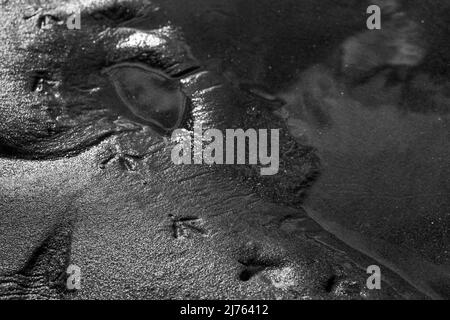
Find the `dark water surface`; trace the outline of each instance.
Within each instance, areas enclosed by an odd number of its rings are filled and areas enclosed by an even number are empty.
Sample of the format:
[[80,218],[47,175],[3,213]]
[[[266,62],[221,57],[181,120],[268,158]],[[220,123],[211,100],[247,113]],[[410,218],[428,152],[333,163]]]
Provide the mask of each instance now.
[[394,105],[386,105],[375,108],[369,108],[348,97],[344,96],[331,98],[314,105],[325,113],[331,123],[324,129],[308,123],[297,122],[304,128],[308,140],[318,149],[323,165],[321,176],[313,186],[305,204],[310,215],[328,230],[352,246],[368,254],[388,266],[431,295],[448,297],[450,280],[450,244],[448,232],[450,225],[450,164],[448,160],[450,155],[450,118],[448,114],[423,114],[401,111]]

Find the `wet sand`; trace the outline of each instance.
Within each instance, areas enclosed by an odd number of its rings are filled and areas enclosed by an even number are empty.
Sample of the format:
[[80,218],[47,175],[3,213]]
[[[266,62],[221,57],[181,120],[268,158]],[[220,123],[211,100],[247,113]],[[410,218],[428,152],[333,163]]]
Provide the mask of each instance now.
[[[41,241],[44,237],[60,239],[52,219],[42,220],[50,213],[60,218],[68,207],[77,220],[68,245],[57,253],[87,268],[91,272],[81,297],[193,297],[221,297],[344,298],[379,297],[377,292],[367,293],[363,266],[373,259],[362,259],[363,265],[349,265],[351,250],[334,239],[332,234],[396,272],[418,289],[433,298],[449,297],[449,164],[449,115],[441,109],[424,111],[398,107],[402,96],[396,87],[384,91],[377,85],[387,78],[382,74],[353,90],[335,73],[339,68],[339,44],[364,27],[364,15],[354,15],[361,10],[351,0],[332,11],[326,9],[337,1],[322,1],[317,5],[308,1],[234,1],[229,6],[207,0],[182,2],[161,1],[160,9],[145,17],[124,22],[138,30],[156,30],[163,40],[173,26],[180,27],[193,54],[201,61],[203,70],[191,86],[191,96],[197,96],[198,115],[215,126],[242,121],[242,106],[251,105],[266,112],[275,92],[283,92],[279,95],[290,115],[288,124],[300,143],[315,147],[322,162],[322,171],[304,204],[307,211],[321,226],[314,225],[301,208],[273,204],[271,199],[253,203],[261,194],[242,182],[236,173],[199,172],[195,169],[178,170],[165,161],[167,145],[149,155],[146,148],[162,142],[145,131],[123,135],[116,128],[116,115],[101,106],[103,101],[72,101],[71,111],[80,117],[75,122],[73,113],[62,119],[75,124],[74,134],[61,135],[37,124],[46,123],[40,119],[31,123],[30,101],[23,101],[24,122],[10,110],[3,131],[25,145],[28,127],[39,133],[30,136],[37,142],[32,155],[48,154],[59,157],[74,149],[83,151],[94,142],[100,150],[93,149],[85,178],[61,160],[54,165],[69,171],[67,180],[80,178],[90,185],[68,183],[66,192],[70,195],[79,187],[84,191],[73,198],[63,197],[67,203],[50,211],[46,191],[30,193],[41,207],[33,218],[23,204],[30,202],[27,190],[16,202],[4,201],[4,219],[14,221],[17,212],[22,213],[25,227],[17,228],[10,222],[9,247],[14,247],[18,230],[26,230],[32,236],[15,250],[8,251],[7,272],[15,271],[24,260],[35,262],[34,248],[40,256],[52,255],[53,246]],[[73,55],[56,59],[63,65],[63,90],[98,79],[90,76],[106,65],[111,49],[92,48],[90,33],[76,43],[60,39]],[[269,291],[264,283],[264,273],[290,273],[291,267],[271,261],[279,252],[294,265],[297,291],[293,295]],[[180,219],[193,216],[211,230],[194,234],[193,241],[170,229],[179,227]],[[448,60],[444,51],[434,51],[424,61],[435,74]],[[299,201],[296,193],[287,187],[278,193],[279,202]],[[151,46],[158,59],[178,45]],[[265,268],[246,283],[241,279],[242,271]],[[97,108],[113,119],[106,129],[98,119]],[[28,231],[26,226],[31,218],[50,223]],[[321,285],[337,275],[342,278],[329,292]],[[22,185],[21,174],[3,180],[11,187]],[[380,292],[381,297],[398,297],[397,291],[408,287],[401,284],[392,291]],[[25,285],[34,287],[32,262],[28,271]],[[123,137],[122,141],[100,134],[101,138],[86,139],[103,132]],[[250,100],[242,88],[262,94]],[[217,292],[217,283],[225,280],[228,285],[223,292]],[[249,242],[250,254],[241,254],[241,245]],[[53,175],[50,185],[63,183],[60,176]],[[56,51],[46,55],[41,64],[54,59]],[[339,295],[341,283],[349,290],[349,294]],[[35,62],[31,54],[26,61],[30,70]],[[147,286],[156,276],[161,281],[153,287]],[[327,240],[321,243],[312,237],[314,233]],[[85,127],[86,119],[94,120],[88,131]],[[273,193],[273,183],[266,183],[266,189]],[[185,271],[194,279],[207,279],[202,282],[191,281]],[[64,272],[65,265],[58,265],[56,272]],[[25,127],[11,125],[11,118]],[[418,100],[420,93],[408,100],[414,102]],[[245,125],[255,125],[250,116]],[[173,41],[178,32],[166,36]],[[19,273],[18,287],[24,287]],[[32,182],[29,190],[40,187]],[[350,289],[357,280],[357,290]],[[48,269],[45,261],[39,268]],[[45,129],[47,133],[43,138],[39,135]],[[260,243],[253,249],[252,241]],[[35,46],[52,43],[43,41]],[[217,87],[216,73],[221,85]]]

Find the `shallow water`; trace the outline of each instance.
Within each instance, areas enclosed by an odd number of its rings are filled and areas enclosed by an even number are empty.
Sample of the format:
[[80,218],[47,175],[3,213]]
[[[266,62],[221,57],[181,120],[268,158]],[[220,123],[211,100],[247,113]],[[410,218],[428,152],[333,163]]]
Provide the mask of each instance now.
[[450,279],[450,243],[448,235],[450,224],[450,161],[450,118],[449,114],[423,113],[401,110],[395,105],[386,104],[372,107],[362,104],[350,96],[348,91],[338,85],[333,76],[322,68],[313,68],[303,75],[301,93],[295,90],[284,98],[293,101],[289,106],[291,117],[288,122],[300,141],[317,147],[322,163],[322,174],[311,190],[305,204],[309,214],[325,228],[352,246],[366,253],[398,273],[421,290],[433,297],[449,297]]

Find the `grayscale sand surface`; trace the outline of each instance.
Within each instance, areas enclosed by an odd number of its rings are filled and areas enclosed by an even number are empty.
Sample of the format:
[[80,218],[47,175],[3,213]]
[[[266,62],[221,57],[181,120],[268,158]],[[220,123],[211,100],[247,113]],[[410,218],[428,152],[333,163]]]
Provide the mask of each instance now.
[[[50,1],[2,0],[0,6],[0,294],[0,299],[431,299],[450,299],[450,199],[449,130],[450,92],[449,1],[376,1],[383,9],[382,30],[366,30],[366,1],[246,0],[198,0]],[[280,172],[273,176],[259,176],[260,165],[174,165],[171,159],[170,131],[177,126],[191,131],[194,121],[201,121],[204,128],[280,129]],[[71,291],[66,288],[67,266],[76,264],[82,271],[82,290]],[[366,267],[378,264],[382,270],[382,290],[368,290]],[[64,22],[74,9],[81,10],[81,30],[68,30]],[[48,30],[41,28],[46,14],[51,24]],[[153,109],[146,109],[146,101],[151,99]],[[128,66],[119,72],[116,66]]]

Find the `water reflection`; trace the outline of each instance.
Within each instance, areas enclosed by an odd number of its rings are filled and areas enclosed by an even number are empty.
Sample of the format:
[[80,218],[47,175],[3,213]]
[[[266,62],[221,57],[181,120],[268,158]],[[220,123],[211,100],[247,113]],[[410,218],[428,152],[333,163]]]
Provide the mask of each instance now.
[[396,105],[387,103],[372,107],[360,103],[323,68],[315,67],[306,72],[297,86],[284,96],[290,116],[288,121],[292,131],[301,142],[311,144],[318,149],[323,165],[322,175],[313,187],[305,204],[311,215],[327,229],[356,248],[370,255],[391,268],[425,292],[435,297],[449,296],[450,272],[450,245],[448,234],[450,223],[450,161],[450,115],[441,113],[421,113],[402,110]]

